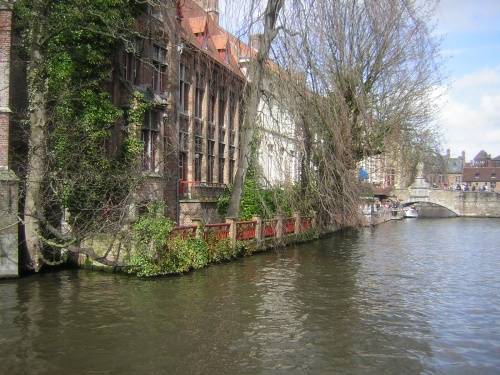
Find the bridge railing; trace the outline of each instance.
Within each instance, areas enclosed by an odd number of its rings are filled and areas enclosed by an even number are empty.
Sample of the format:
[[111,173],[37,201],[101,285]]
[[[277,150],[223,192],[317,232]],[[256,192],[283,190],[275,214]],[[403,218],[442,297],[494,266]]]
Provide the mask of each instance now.
[[235,245],[237,241],[254,241],[259,244],[264,241],[275,239],[287,238],[291,236],[296,236],[315,228],[315,214],[305,216],[301,216],[297,213],[288,218],[283,218],[279,215],[272,219],[262,219],[258,216],[254,216],[250,221],[239,221],[232,219],[227,219],[225,223],[214,223],[204,224],[203,231],[199,230],[201,223],[197,221],[192,226],[180,226],[173,229],[170,235],[171,239],[178,238],[185,239],[200,236],[207,242],[228,239]]

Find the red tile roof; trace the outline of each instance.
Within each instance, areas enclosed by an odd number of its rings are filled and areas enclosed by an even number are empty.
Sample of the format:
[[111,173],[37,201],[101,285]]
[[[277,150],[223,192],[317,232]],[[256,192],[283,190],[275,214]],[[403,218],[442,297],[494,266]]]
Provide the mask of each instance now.
[[500,167],[473,167],[467,168],[467,167],[463,169],[462,177],[462,181],[467,182],[495,182],[500,179]]
[[[236,75],[243,79],[245,78],[238,64],[238,61],[231,53],[226,60],[219,52],[224,49],[224,40],[226,40],[226,46],[230,35],[227,31],[218,26],[208,14],[198,5],[192,0],[184,0],[180,3],[182,16],[181,23],[181,36],[183,40],[197,50],[204,53],[217,62],[230,70]],[[201,34],[207,31],[207,43],[206,47],[201,45],[200,41],[195,34]]]

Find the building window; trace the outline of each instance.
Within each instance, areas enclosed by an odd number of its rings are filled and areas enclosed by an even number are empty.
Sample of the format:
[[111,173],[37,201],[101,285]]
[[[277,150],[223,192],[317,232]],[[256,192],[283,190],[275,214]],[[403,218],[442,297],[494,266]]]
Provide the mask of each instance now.
[[180,131],[179,134],[179,150],[181,151],[185,151],[187,152],[189,148],[189,133],[182,131]]
[[201,170],[203,155],[203,123],[198,121],[195,124],[195,181],[201,181],[201,177],[202,175]]
[[219,126],[222,127],[225,125],[225,109],[226,105],[225,98],[225,92],[224,87],[220,87],[219,91],[219,95],[218,122]]
[[228,118],[229,124],[229,130],[234,130],[235,121],[236,107],[236,94],[232,91],[230,92],[229,107],[229,120]]
[[229,149],[229,183],[234,183],[235,163],[235,147],[231,146]]
[[137,80],[139,67],[140,58],[137,54],[138,49],[136,43],[134,43],[131,48],[126,50],[124,57],[123,65],[124,69],[124,78],[133,84],[135,84]]
[[209,99],[208,118],[208,122],[213,123],[215,123],[215,114],[217,99],[213,81],[211,81],[209,87]]
[[204,32],[198,33],[195,34],[198,41],[203,48],[206,49],[208,48],[208,41],[209,35],[208,30],[209,29],[205,28]]
[[224,183],[225,160],[224,154],[225,152],[225,144],[221,142],[219,142],[219,147],[218,154],[219,152],[218,167],[218,182],[220,183]]
[[190,87],[189,78],[189,69],[187,65],[183,62],[181,62],[180,67],[180,71],[179,94],[179,107],[180,111],[184,113],[188,113],[189,109],[189,91]]
[[202,74],[198,72],[196,74],[196,82],[195,103],[195,117],[201,119],[203,116],[203,109],[204,87],[204,79]]
[[198,153],[202,153],[203,139],[203,123],[199,121],[196,121],[195,126],[195,152]]
[[209,140],[207,144],[207,157],[208,155],[207,164],[207,182],[213,182],[214,172],[215,155],[214,153],[215,145],[215,141],[213,140]]
[[211,124],[209,124],[208,127],[208,139],[213,140],[215,140],[215,125]]
[[153,49],[153,81],[152,83],[154,91],[162,93],[166,91],[165,88],[167,77],[167,49],[154,44]]
[[386,171],[386,185],[389,186],[394,186],[395,182],[395,170],[391,168]]
[[144,143],[143,160],[143,170],[151,172],[158,172],[158,159],[157,161],[158,153],[158,113],[154,111],[146,111],[145,118],[142,129],[142,139]]
[[236,104],[236,94],[232,91],[230,92],[229,105],[228,121],[229,123],[229,141],[230,145],[235,145],[236,140],[235,135],[236,137],[235,126]]
[[187,160],[186,153],[182,152],[179,153],[178,167],[179,179],[182,180],[187,180]]
[[196,153],[195,156],[195,181],[201,181],[201,173],[202,159],[203,155],[201,154]]

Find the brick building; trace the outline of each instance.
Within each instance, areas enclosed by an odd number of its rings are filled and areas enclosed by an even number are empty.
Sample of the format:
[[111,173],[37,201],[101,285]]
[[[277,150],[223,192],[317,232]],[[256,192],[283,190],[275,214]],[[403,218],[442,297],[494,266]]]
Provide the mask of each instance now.
[[[245,77],[230,49],[229,34],[218,25],[218,1],[164,0],[156,6],[148,6],[147,11],[138,17],[139,33],[137,38],[122,47],[115,59],[114,70],[107,82],[107,89],[111,94],[113,104],[123,110],[123,119],[116,123],[106,147],[111,154],[118,151],[126,138],[132,136],[127,115],[132,108],[134,93],[140,93],[152,106],[147,112],[140,131],[144,146],[142,161],[143,185],[129,198],[128,215],[133,218],[140,214],[147,202],[160,199],[167,203],[165,215],[182,225],[191,223],[191,218],[199,218],[208,222],[221,220],[216,213],[217,197],[227,192],[227,184],[232,182],[237,169],[239,129],[242,118],[241,104],[245,82]],[[16,113],[22,113],[26,106],[26,90],[16,88]],[[11,149],[26,149],[27,144],[18,144],[11,133],[10,142]],[[8,125],[4,125],[4,133],[0,133],[0,142],[8,140]],[[0,121],[9,116],[1,106]],[[6,147],[2,147],[0,157],[7,160]],[[11,74],[19,79],[21,73],[16,68]],[[8,88],[9,84],[2,81],[3,86]]]
[[12,19],[12,1],[0,0],[0,278],[7,277],[14,277],[18,276],[18,245],[17,213],[18,179],[9,166],[9,133],[11,112],[10,105],[10,75],[11,47],[12,39],[11,35]]

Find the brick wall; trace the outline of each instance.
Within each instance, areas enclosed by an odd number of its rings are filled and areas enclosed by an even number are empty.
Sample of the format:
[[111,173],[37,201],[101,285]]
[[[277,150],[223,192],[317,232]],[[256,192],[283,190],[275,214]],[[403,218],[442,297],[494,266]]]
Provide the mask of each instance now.
[[0,9],[0,168],[8,168],[8,149],[9,127],[9,118],[10,114],[9,103],[10,52],[11,48],[11,11],[2,6]]
[[18,276],[18,228],[17,221],[18,180],[14,173],[9,170],[8,156],[9,142],[10,111],[9,106],[10,53],[11,49],[11,10],[3,2],[0,6],[0,229],[0,278]]

